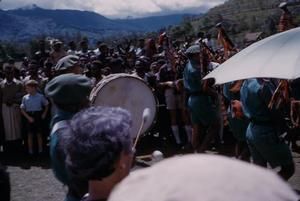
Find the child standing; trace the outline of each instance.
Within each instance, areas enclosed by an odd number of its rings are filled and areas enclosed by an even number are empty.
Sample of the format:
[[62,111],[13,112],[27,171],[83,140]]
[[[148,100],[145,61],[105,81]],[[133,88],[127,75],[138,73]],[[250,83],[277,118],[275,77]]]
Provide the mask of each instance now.
[[46,117],[48,110],[49,101],[41,94],[37,92],[38,84],[38,82],[34,80],[30,80],[25,83],[25,85],[27,94],[23,97],[21,105],[21,111],[23,115],[24,115],[26,119],[26,123],[28,134],[27,141],[28,139],[28,151],[30,155],[33,155],[33,135],[35,134],[37,135],[38,147],[38,151],[40,155],[43,151],[43,145],[42,126],[42,122]]

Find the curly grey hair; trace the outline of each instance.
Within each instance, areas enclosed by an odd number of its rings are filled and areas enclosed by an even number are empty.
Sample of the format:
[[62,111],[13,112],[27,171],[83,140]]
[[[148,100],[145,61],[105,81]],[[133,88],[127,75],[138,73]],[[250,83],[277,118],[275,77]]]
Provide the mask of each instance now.
[[96,107],[91,107],[76,114],[69,122],[69,128],[67,129],[66,150],[66,168],[71,178],[82,180],[100,180],[110,175],[114,172],[114,164],[119,159],[121,152],[131,153],[132,149],[132,140],[130,135],[132,123],[131,116],[128,111],[120,108]]

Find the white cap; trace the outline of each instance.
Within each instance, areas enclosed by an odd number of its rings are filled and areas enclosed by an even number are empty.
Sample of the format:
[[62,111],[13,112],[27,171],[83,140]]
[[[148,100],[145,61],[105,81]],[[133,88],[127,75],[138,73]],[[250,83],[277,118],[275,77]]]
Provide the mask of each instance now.
[[117,186],[110,196],[109,201],[118,201],[122,200],[135,201],[193,201],[286,201],[296,201],[299,199],[295,192],[278,176],[270,170],[264,169],[260,167],[236,160],[220,156],[204,155],[187,155],[189,156],[178,157],[167,159],[151,167],[133,172]]
[[287,2],[283,2],[279,4],[279,8],[283,8],[287,6],[288,5]]
[[79,57],[74,55],[69,55],[67,56],[66,56],[60,59],[57,63],[55,67],[55,70],[58,71],[65,70],[69,68],[75,66],[73,65],[78,64],[79,60]]
[[193,45],[191,46],[187,49],[185,53],[188,54],[197,54],[201,52],[200,45]]

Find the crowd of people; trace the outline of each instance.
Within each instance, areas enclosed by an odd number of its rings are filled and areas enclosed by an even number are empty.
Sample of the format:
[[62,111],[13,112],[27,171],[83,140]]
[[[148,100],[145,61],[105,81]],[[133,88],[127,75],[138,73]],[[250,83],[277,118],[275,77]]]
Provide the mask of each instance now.
[[[38,152],[43,152],[49,130],[46,126],[50,124],[51,117],[55,113],[52,105],[45,96],[44,91],[46,84],[59,75],[69,73],[81,74],[91,79],[93,88],[103,79],[110,74],[125,73],[134,75],[144,80],[151,88],[158,100],[158,105],[165,105],[170,114],[172,132],[177,145],[183,145],[183,140],[180,138],[178,121],[183,121],[185,132],[190,143],[191,139],[191,127],[188,113],[184,104],[184,87],[176,86],[175,81],[182,79],[183,71],[188,59],[184,53],[186,47],[190,46],[195,40],[197,44],[205,40],[208,49],[213,49],[210,36],[205,37],[204,33],[199,33],[197,37],[192,38],[188,41],[181,43],[177,41],[171,41],[165,33],[162,33],[158,40],[142,38],[134,42],[129,42],[115,48],[110,48],[109,45],[99,41],[96,49],[90,51],[88,39],[84,39],[80,42],[79,48],[75,48],[77,44],[71,41],[68,48],[60,41],[55,39],[51,41],[39,40],[39,50],[29,58],[24,58],[20,67],[16,68],[14,59],[11,58],[4,66],[0,74],[2,80],[1,85],[2,122],[1,129],[3,130],[0,142],[4,147],[11,142],[22,139],[28,142],[28,152],[33,155],[32,134],[38,132]],[[211,69],[218,64],[212,63],[207,66]],[[223,59],[222,54],[218,52],[219,60]],[[45,48],[50,45],[52,50]]]
[[[170,129],[176,148],[184,148],[196,153],[204,153],[214,144],[216,148],[221,144],[224,128],[229,127],[236,140],[235,157],[250,162],[251,157],[254,164],[265,167],[269,164],[272,168],[280,167],[279,175],[285,180],[289,179],[295,171],[291,150],[286,141],[291,142],[293,151],[300,151],[297,141],[300,125],[299,99],[300,80],[254,79],[233,82],[220,86],[214,86],[213,80],[202,80],[203,77],[239,51],[225,31],[221,22],[215,26],[218,33],[217,40],[212,39],[210,34],[200,33],[190,40],[182,42],[170,38],[167,33],[162,33],[156,38],[147,39],[143,38],[121,44],[114,48],[99,40],[96,49],[90,50],[88,38],[83,39],[78,46],[74,41],[68,42],[68,48],[61,40],[39,41],[39,50],[29,58],[24,58],[19,69],[15,67],[15,62],[12,58],[4,65],[0,75],[1,131],[1,151],[6,152],[11,144],[19,141],[26,149],[28,155],[32,157],[36,154],[43,154],[47,149],[48,140],[53,171],[57,179],[68,187],[67,200],[107,200],[114,187],[128,175],[134,160],[135,151],[132,146],[130,131],[132,124],[130,112],[120,108],[96,107],[89,107],[89,96],[92,89],[110,74],[125,73],[135,75],[149,85],[159,104],[166,108],[170,119]],[[279,179],[260,168],[249,167],[249,172],[254,175],[266,174],[269,180],[275,183],[269,193],[256,200],[276,200],[270,197],[278,186],[284,186],[277,200],[297,200],[297,196]],[[224,172],[228,179],[241,178],[235,182],[244,182],[240,174],[245,169],[232,172],[230,162],[223,159],[207,158],[218,163],[231,173]],[[126,195],[126,182],[134,186],[135,182],[148,177],[142,174],[124,181],[111,200],[118,200]],[[294,27],[286,4],[280,4],[283,13],[278,31],[284,31]],[[158,190],[150,191],[150,186],[140,190],[139,199],[135,196],[135,200],[145,200],[147,195],[159,194]],[[203,163],[202,159],[190,158],[185,165],[191,166]],[[174,186],[170,184],[172,192],[182,188],[174,181]],[[187,172],[199,179],[192,170],[182,168],[182,173]],[[187,193],[179,194],[175,200],[182,200]],[[176,167],[182,164],[170,161],[170,166]],[[151,184],[160,183],[157,175]],[[241,195],[231,199],[237,200],[244,196],[240,190]],[[250,181],[259,186],[265,183]],[[169,200],[170,196],[165,198],[155,200]],[[282,133],[289,133],[283,139]],[[248,193],[248,201],[253,196]],[[46,49],[49,44],[52,50]],[[219,45],[214,45],[216,40]],[[277,91],[282,93],[277,96]],[[229,192],[233,194],[232,188]],[[208,196],[207,200],[213,198]],[[37,142],[35,147],[35,137]]]

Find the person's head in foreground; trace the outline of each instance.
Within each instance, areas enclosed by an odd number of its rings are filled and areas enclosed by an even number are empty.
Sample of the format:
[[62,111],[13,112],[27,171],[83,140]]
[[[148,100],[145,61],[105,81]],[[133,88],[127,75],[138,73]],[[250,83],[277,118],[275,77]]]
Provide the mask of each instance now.
[[298,201],[298,197],[288,185],[281,178],[271,171],[263,168],[239,161],[219,156],[205,155],[188,155],[190,156],[177,157],[163,161],[147,169],[141,170],[134,172],[124,180],[120,184],[111,194],[109,201],[118,201],[122,200],[139,201]]
[[74,182],[84,180],[89,181],[89,194],[86,200],[98,200],[107,199],[114,186],[119,183],[122,179],[128,175],[131,167],[133,157],[131,131],[132,121],[129,112],[120,108],[96,107],[91,107],[76,114],[70,121],[68,127],[69,136],[66,140],[66,163],[67,171]]

